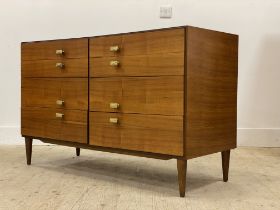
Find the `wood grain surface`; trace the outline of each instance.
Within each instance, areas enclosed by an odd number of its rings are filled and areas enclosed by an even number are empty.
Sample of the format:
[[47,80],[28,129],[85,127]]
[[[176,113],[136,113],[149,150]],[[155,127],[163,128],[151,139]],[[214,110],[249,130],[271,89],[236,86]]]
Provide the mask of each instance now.
[[[184,55],[182,51],[177,53],[152,54],[146,55],[124,56],[106,57],[90,58],[90,77],[99,77],[122,76],[149,76],[172,75],[184,75]],[[114,67],[110,66],[110,61],[119,61],[119,67]]]
[[[87,111],[69,110],[46,108],[34,108],[26,107],[21,109],[21,131],[22,135],[26,136],[30,136],[46,138],[69,141],[84,143],[87,143]],[[56,113],[61,113],[65,115],[62,119],[56,118]]]
[[[183,118],[180,116],[169,116],[151,115],[129,114],[108,113],[96,112],[90,112],[90,125],[89,123],[90,131],[90,145],[102,146],[109,147],[156,153],[171,155],[182,156],[183,154]],[[109,118],[118,118],[119,122],[118,124],[109,123]]]
[[[86,38],[82,38],[80,39],[56,40],[50,41],[34,42],[30,42],[22,43],[21,48],[21,57],[23,61],[28,60],[46,60],[50,59],[71,58],[87,58],[88,56],[88,39]],[[66,52],[62,55],[58,55],[56,54],[56,50],[63,50]]]
[[[22,81],[22,107],[41,107],[62,108],[67,109],[88,110],[88,78],[28,78],[23,78]],[[63,100],[64,102],[63,106],[57,105],[56,102],[58,100]]]
[[[183,115],[184,95],[184,91],[183,76],[161,76],[159,77],[128,77],[106,78],[92,78],[90,81],[90,110],[93,111],[119,112],[128,113],[157,114],[166,115]],[[111,109],[109,105],[112,102],[119,103],[120,105],[119,109]]]
[[185,139],[186,143],[185,146],[186,158],[191,158],[231,149],[236,147],[237,111],[237,82],[238,60],[238,36],[209,30],[191,27],[187,27],[186,56],[186,79],[185,100],[186,120],[185,124],[186,134]]
[[[184,28],[177,28],[175,29],[169,29],[144,32],[128,34],[119,35],[107,36],[96,37],[90,38],[90,57],[100,57],[126,55],[143,55],[161,53],[184,52]],[[119,52],[110,52],[110,46],[119,46],[120,48]]]
[[[90,81],[90,90],[89,95],[90,107],[90,111],[99,111],[114,112],[118,112],[124,108],[122,108],[123,104],[122,102],[123,98],[122,88],[123,84],[123,78],[119,78],[111,77],[113,78],[108,77],[110,78],[91,78]],[[111,102],[115,103],[119,103],[120,105],[119,109],[115,110],[109,108],[111,107],[109,106]]]
[[[76,142],[72,142],[60,140],[51,139],[47,138],[37,137],[35,138],[45,143],[51,144],[62,145],[72,147],[77,147],[85,149],[93,150],[97,151],[113,153],[118,154],[123,154],[133,156],[141,157],[158,159],[163,160],[168,160],[176,158],[182,158],[174,155],[172,155],[160,154],[156,153],[139,151],[124,149],[108,147],[103,146],[99,146],[81,143]],[[34,138],[36,137],[34,137],[26,136],[24,137]]]
[[[22,73],[22,77],[88,77],[88,58],[72,59],[66,59],[60,58],[62,59],[48,60],[36,60],[22,61],[22,67],[21,65]],[[64,68],[58,68],[56,67],[56,63],[62,63],[64,66]]]

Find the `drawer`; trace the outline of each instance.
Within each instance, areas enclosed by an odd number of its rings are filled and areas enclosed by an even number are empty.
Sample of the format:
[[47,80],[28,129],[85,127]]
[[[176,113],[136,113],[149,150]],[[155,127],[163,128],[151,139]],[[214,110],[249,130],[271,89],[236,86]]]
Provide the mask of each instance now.
[[[154,114],[169,115],[183,115],[184,85],[183,76],[163,76],[159,77],[126,77],[122,78],[118,77],[112,78],[90,78],[90,110],[93,111],[116,112],[129,113]],[[119,104],[119,107],[115,107],[110,103]]]
[[106,57],[90,58],[90,77],[98,77],[121,76],[147,76],[170,75],[184,75],[184,52],[179,52],[177,53],[156,54],[146,55],[127,56],[113,57]]
[[[60,140],[75,142],[83,143],[87,143],[87,111],[68,110],[44,108],[29,108],[22,108],[21,119],[21,129],[22,135],[38,137]],[[61,119],[60,116],[56,116],[56,113],[65,115]]]
[[[90,112],[90,138],[89,143],[92,145],[108,147],[125,149],[148,152],[172,155],[181,156],[183,155],[183,116],[168,116],[152,115],[130,114],[109,113],[95,112]],[[115,123],[116,118],[119,122]]]
[[38,60],[22,61],[22,76],[25,77],[88,77],[88,58],[82,58],[80,59],[66,59],[44,60]]
[[153,31],[133,33],[126,34],[120,35],[107,36],[95,37],[90,39],[90,57],[103,57],[121,55],[141,55],[161,53],[182,52],[184,51],[184,28],[176,28],[174,29],[166,29]]
[[88,108],[88,78],[73,78],[69,79],[65,78],[24,78],[22,81],[22,107],[39,107],[62,108],[68,109],[87,110]]
[[[22,53],[22,60],[45,60],[49,59],[70,58],[87,58],[88,56],[88,41],[87,37],[82,39],[72,39],[64,40],[44,41],[36,42],[22,43],[21,49]],[[64,53],[60,54],[62,52],[55,52],[58,50],[62,50],[63,52]]]

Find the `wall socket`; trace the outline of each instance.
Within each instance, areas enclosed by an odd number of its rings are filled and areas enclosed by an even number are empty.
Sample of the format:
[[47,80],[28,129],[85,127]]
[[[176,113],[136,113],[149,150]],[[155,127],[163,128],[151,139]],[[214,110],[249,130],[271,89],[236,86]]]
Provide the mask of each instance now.
[[162,5],[164,6],[160,6],[160,18],[171,18],[172,16],[172,6],[170,5]]

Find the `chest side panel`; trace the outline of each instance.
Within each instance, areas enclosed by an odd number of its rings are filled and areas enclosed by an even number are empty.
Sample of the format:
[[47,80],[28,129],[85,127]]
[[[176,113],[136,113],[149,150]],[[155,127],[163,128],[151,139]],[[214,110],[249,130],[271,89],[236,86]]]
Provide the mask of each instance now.
[[185,129],[186,133],[185,140],[185,150],[187,158],[191,158],[231,149],[236,147],[237,89],[238,55],[238,36],[224,33],[191,27],[187,27],[186,60],[186,91],[185,106],[186,110],[185,121]]

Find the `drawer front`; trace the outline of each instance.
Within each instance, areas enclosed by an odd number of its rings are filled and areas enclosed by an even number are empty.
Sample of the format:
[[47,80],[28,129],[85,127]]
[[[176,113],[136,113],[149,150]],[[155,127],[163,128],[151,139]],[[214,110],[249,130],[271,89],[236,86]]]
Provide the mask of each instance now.
[[22,76],[25,77],[88,77],[88,59],[86,58],[83,58],[79,59],[67,59],[45,60],[38,60],[22,61]]
[[[40,108],[22,108],[21,119],[21,129],[22,135],[38,137],[60,140],[75,142],[83,143],[87,143],[87,111],[67,110],[58,109]],[[62,118],[60,114],[64,114]]]
[[[174,29],[168,29],[144,32],[134,33],[119,35],[110,36],[96,37],[90,39],[90,57],[101,57],[121,55],[141,55],[161,53],[182,52],[184,51],[184,28],[178,28]],[[111,47],[115,46],[119,47],[119,49],[115,51],[111,51]]]
[[184,75],[184,52],[179,52],[177,53],[155,54],[147,55],[129,56],[111,57],[107,57],[91,58],[90,61],[91,62],[90,69],[90,77],[98,77],[121,76],[147,76],[170,75]]
[[115,103],[122,104],[122,78],[93,78],[95,79],[90,79],[90,111],[99,111],[114,112],[118,112],[124,108],[120,107],[117,109],[111,109],[110,107],[110,103]]
[[[129,114],[110,113],[94,112],[90,112],[90,145],[109,147],[156,153],[180,156],[183,156],[183,116],[169,116],[151,115]],[[118,123],[115,123],[114,119],[118,119]]]
[[22,107],[42,107],[59,108],[72,109],[83,110],[87,110],[88,106],[88,78],[81,78],[61,79],[63,78],[55,79],[33,78],[24,78],[22,81]]
[[[76,39],[62,40],[48,41],[36,42],[22,43],[21,49],[22,51],[22,60],[45,60],[49,59],[70,58],[87,58],[88,56],[88,41],[87,37],[82,39]],[[57,50],[63,50],[63,54],[56,53]]]
[[[184,93],[183,76],[162,76],[160,77],[137,77],[115,78],[94,78],[90,79],[90,110],[93,111],[115,112],[132,113],[151,114],[174,115],[183,115],[183,103]],[[110,103],[119,104],[119,107],[111,107]]]

